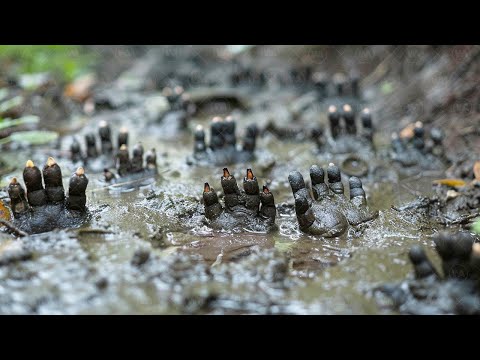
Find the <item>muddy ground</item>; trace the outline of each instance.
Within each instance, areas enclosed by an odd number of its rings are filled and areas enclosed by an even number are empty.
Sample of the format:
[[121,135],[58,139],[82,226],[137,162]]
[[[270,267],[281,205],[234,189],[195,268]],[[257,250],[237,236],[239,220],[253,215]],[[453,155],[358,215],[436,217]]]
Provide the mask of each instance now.
[[[411,122],[422,121],[427,129],[440,126],[446,133],[445,146],[451,158],[474,162],[480,145],[477,127],[480,108],[478,84],[480,47],[470,46],[441,47],[421,46],[258,46],[237,54],[233,48],[217,46],[108,47],[88,46],[102,56],[97,71],[99,79],[93,90],[94,110],[77,103],[67,107],[54,105],[46,112],[36,109],[41,119],[39,128],[61,131],[59,142],[35,147],[13,145],[2,149],[1,160],[10,167],[1,180],[3,189],[13,176],[20,176],[27,158],[41,165],[52,155],[62,167],[65,185],[76,166],[69,158],[69,147],[75,135],[83,142],[83,134],[96,131],[101,120],[109,121],[115,136],[124,125],[130,130],[131,145],[140,140],[146,149],[156,148],[160,175],[132,188],[105,185],[101,171],[87,171],[90,182],[86,193],[91,219],[79,229],[66,229],[19,238],[5,232],[0,234],[0,313],[7,314],[148,314],[395,314],[396,310],[377,299],[373,291],[378,285],[399,281],[411,275],[412,269],[407,258],[408,249],[416,243],[426,247],[429,257],[438,262],[431,237],[446,226],[428,217],[411,219],[392,209],[422,196],[431,196],[434,192],[431,181],[447,177],[448,165],[435,169],[420,169],[414,173],[390,172],[393,166],[388,160],[370,159],[369,165],[383,170],[362,178],[370,207],[379,211],[379,217],[363,228],[338,238],[326,239],[301,233],[298,228],[293,197],[287,178],[292,169],[300,171],[307,180],[310,165],[327,166],[330,162],[341,163],[343,156],[318,152],[316,145],[302,131],[326,122],[326,102],[311,102],[306,110],[295,110],[313,89],[306,79],[286,79],[292,69],[307,65],[329,74],[356,71],[361,78],[362,100],[372,110],[376,133],[374,141],[379,152],[389,147],[391,133],[402,129]],[[248,167],[252,168],[261,184],[268,184],[277,204],[277,229],[267,233],[215,231],[205,225],[202,198],[203,183],[207,182],[219,190],[223,166],[190,166],[186,160],[193,152],[193,130],[201,123],[207,130],[212,116],[233,114],[237,120],[237,135],[240,140],[247,125],[254,122],[264,130],[257,141],[256,160],[226,166],[240,180]],[[181,84],[196,102],[198,110],[184,126],[160,120],[169,107],[162,90],[173,80]],[[265,86],[250,80],[232,88],[230,80],[234,60],[268,74]],[[282,138],[268,126],[272,123],[291,131]],[[474,218],[448,229],[469,228]],[[1,197],[8,204],[7,192],[1,192]]]

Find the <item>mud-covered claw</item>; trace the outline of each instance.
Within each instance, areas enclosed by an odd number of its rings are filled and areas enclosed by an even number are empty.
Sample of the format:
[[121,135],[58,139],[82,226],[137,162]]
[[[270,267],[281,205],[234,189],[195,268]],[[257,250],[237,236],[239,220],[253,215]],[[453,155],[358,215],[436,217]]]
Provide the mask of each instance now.
[[65,198],[65,194],[63,185],[62,174],[61,170],[59,166],[52,157],[49,157],[43,169],[43,177],[45,185],[45,189],[48,201],[54,203],[59,203],[63,202]]
[[112,142],[111,129],[109,125],[106,121],[101,121],[99,124],[99,134],[101,142],[101,149],[103,154],[108,155],[112,153],[113,151],[113,146]]
[[47,196],[42,183],[42,175],[40,169],[30,160],[28,160],[24,169],[23,173],[23,177],[26,187],[27,193],[27,197],[28,201],[31,206],[41,206],[47,204]]
[[324,170],[316,165],[312,165],[310,169],[310,175],[312,186],[312,190],[313,196],[315,200],[320,200],[324,197],[329,195],[329,189],[327,185],[324,181]]
[[88,183],[88,179],[85,175],[83,167],[79,167],[72,175],[70,179],[69,185],[69,189],[67,201],[67,208],[71,210],[86,211],[86,190]]
[[408,255],[411,262],[414,267],[415,275],[417,279],[425,278],[431,276],[439,277],[438,273],[426,255],[424,249],[418,245],[414,245],[410,250]]
[[276,210],[274,198],[273,194],[270,191],[267,186],[263,186],[263,190],[260,194],[261,207],[260,211],[260,215],[265,219],[269,221],[269,223],[274,224],[276,216]]
[[339,167],[335,165],[332,163],[330,163],[327,169],[327,171],[329,186],[330,190],[334,193],[340,195],[344,194],[344,186],[341,180],[341,173]]
[[29,205],[25,194],[25,190],[15,177],[11,181],[8,188],[8,192],[10,199],[10,205],[14,216],[16,217],[21,214],[25,213],[29,209]]
[[223,212],[223,208],[219,202],[218,197],[216,193],[213,188],[211,188],[209,184],[205,182],[203,193],[203,197],[205,208],[205,215],[207,219],[212,220],[218,217]]

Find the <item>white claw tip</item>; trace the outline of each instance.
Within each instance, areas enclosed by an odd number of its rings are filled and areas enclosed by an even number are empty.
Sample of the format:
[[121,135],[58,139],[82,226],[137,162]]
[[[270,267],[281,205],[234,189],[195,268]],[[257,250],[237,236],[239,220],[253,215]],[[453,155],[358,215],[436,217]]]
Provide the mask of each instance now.
[[120,129],[120,133],[124,134],[127,133],[128,133],[128,128],[126,127],[121,127]]
[[417,121],[415,124],[415,127],[419,128],[423,127],[423,123],[421,121]]
[[202,131],[203,130],[203,126],[199,124],[196,126],[196,131]]
[[370,109],[369,108],[365,108],[364,110],[363,108],[363,113],[366,114],[370,114]]
[[332,105],[330,107],[329,105],[328,112],[331,113],[336,112],[337,110],[336,106]]
[[348,104],[346,104],[343,106],[343,110],[346,112],[351,112],[352,110],[351,106]]
[[329,167],[335,166],[335,164],[333,163],[329,163]]
[[474,243],[472,246],[472,251],[476,256],[480,256],[480,243]]
[[53,157],[49,157],[46,164],[48,165],[46,166],[50,166],[48,167],[55,165],[56,163],[56,162]]
[[99,123],[99,127],[104,128],[102,127],[107,127],[108,125],[106,121],[105,120],[101,120]]
[[126,145],[127,144],[122,144],[120,148],[120,150],[124,151],[128,149]]
[[80,176],[84,175],[85,172],[83,167],[79,167],[76,171],[75,174],[78,176]]
[[217,116],[213,118],[212,121],[212,122],[216,123],[217,122],[222,122],[223,120],[221,117]]

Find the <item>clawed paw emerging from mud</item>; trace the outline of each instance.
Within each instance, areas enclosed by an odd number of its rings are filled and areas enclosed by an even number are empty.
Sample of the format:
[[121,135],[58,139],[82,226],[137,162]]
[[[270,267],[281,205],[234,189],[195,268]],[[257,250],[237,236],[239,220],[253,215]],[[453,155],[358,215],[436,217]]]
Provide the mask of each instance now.
[[[99,152],[97,148],[96,139],[94,134],[90,133],[85,136],[86,148],[86,153],[82,152],[79,142],[75,138],[71,146],[71,161],[76,162],[81,161],[94,171],[99,171],[103,170],[106,182],[113,183],[121,178],[121,182],[155,175],[157,171],[156,154],[154,148],[145,154],[145,166],[144,163],[144,149],[142,144],[138,143],[134,146],[131,159],[129,154],[128,145],[129,134],[127,129],[121,128],[117,138],[118,147],[115,151],[112,139],[112,134],[110,126],[105,122],[100,122],[99,135],[101,143],[101,151]],[[111,166],[116,168],[117,174],[110,171]]]
[[239,189],[235,177],[229,173],[228,169],[224,167],[221,183],[224,193],[224,207],[220,203],[217,194],[213,188],[206,182],[204,186],[203,198],[205,207],[205,216],[210,226],[215,229],[231,230],[236,229],[258,232],[266,232],[275,226],[276,209],[273,195],[266,186],[260,191],[258,182],[251,169],[248,169],[246,175],[243,180],[243,190]]
[[332,104],[328,109],[328,114],[329,136],[321,129],[314,131],[313,137],[317,144],[321,152],[327,152],[335,154],[360,153],[372,153],[374,150],[373,142],[374,130],[371,113],[368,108],[363,109],[360,115],[360,120],[361,124],[357,124],[357,116],[354,108],[348,104],[345,104],[339,108]]
[[196,164],[201,165],[223,165],[247,162],[253,160],[256,154],[254,154],[258,132],[256,125],[249,125],[246,130],[242,147],[237,147],[237,139],[235,134],[236,128],[236,123],[234,119],[229,116],[225,120],[219,117],[215,117],[211,122],[210,139],[210,145],[206,146],[205,136],[205,132],[201,126],[198,126],[194,135],[194,154],[187,159],[187,163],[190,165]]
[[373,219],[379,214],[370,211],[368,207],[361,180],[353,176],[349,179],[350,195],[350,199],[346,198],[344,192],[344,186],[341,180],[341,173],[337,166],[330,164],[327,169],[328,183],[325,182],[325,174],[323,169],[315,165],[310,168],[311,188],[312,196],[306,188],[304,179],[300,172],[294,171],[290,174],[288,178],[295,200],[295,207],[300,230],[305,233],[327,237],[334,237],[342,235],[348,230],[349,226],[357,226]]
[[49,158],[43,169],[44,188],[42,181],[42,173],[30,159],[27,163],[23,173],[23,177],[26,187],[26,192],[17,179],[13,178],[8,188],[11,209],[14,217],[13,224],[22,231],[29,233],[40,233],[53,230],[57,228],[79,227],[87,219],[86,199],[86,191],[88,180],[84,173],[83,168],[78,168],[70,179],[68,196],[65,195],[62,179],[62,173],[60,168],[53,158]]
[[418,166],[422,169],[443,169],[447,160],[445,156],[445,150],[443,144],[444,134],[440,129],[434,128],[427,135],[422,122],[417,122],[405,128],[400,134],[395,133],[392,135],[391,148],[392,148],[390,156],[393,161],[406,168],[411,167]]
[[436,314],[440,313],[461,314],[480,314],[480,245],[471,234],[463,232],[454,234],[443,232],[434,236],[435,248],[442,261],[442,272],[438,271],[433,265],[427,256],[423,248],[417,245],[413,246],[409,252],[409,258],[414,268],[415,279],[402,284],[387,284],[376,289],[393,300],[394,306],[400,308],[401,312],[419,314]]

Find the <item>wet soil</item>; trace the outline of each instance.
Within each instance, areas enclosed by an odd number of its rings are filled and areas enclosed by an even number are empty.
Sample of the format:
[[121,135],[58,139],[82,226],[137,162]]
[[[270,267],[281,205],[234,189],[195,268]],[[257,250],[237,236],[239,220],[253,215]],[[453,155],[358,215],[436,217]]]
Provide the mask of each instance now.
[[[434,263],[439,260],[433,249],[432,235],[443,229],[467,228],[474,218],[456,223],[441,223],[431,216],[394,210],[420,196],[434,197],[433,180],[444,178],[447,168],[424,171],[420,168],[413,176],[393,171],[388,159],[378,157],[366,158],[368,166],[377,170],[362,177],[369,207],[380,212],[376,219],[337,238],[325,238],[303,234],[298,227],[288,173],[297,169],[308,180],[308,169],[314,164],[326,168],[330,162],[341,164],[346,155],[319,151],[317,144],[299,130],[327,124],[324,107],[308,106],[297,114],[291,111],[292,104],[311,90],[310,85],[281,78],[294,66],[312,63],[317,71],[348,73],[353,67],[360,73],[363,102],[371,108],[376,129],[374,141],[377,150],[388,149],[391,131],[398,131],[409,122],[421,120],[428,126],[440,126],[447,132],[446,147],[454,149],[453,160],[478,151],[478,139],[468,130],[479,114],[472,110],[469,114],[455,112],[457,99],[446,109],[438,110],[426,93],[439,88],[443,76],[453,70],[448,60],[454,50],[444,49],[389,47],[260,47],[234,57],[261,70],[269,69],[266,86],[249,79],[232,88],[229,76],[235,68],[226,47],[156,47],[131,50],[110,68],[96,89],[97,108],[91,115],[77,110],[68,115],[60,125],[68,129],[57,145],[1,150],[3,163],[18,165],[2,177],[2,188],[12,177],[20,174],[27,158],[42,165],[49,156],[54,156],[63,170],[65,185],[77,166],[69,158],[69,147],[75,135],[83,143],[84,134],[97,131],[100,120],[107,120],[116,136],[122,126],[129,129],[131,146],[140,140],[145,149],[156,148],[159,176],[128,187],[106,184],[100,168],[88,171],[87,205],[92,215],[88,223],[78,229],[58,230],[17,239],[6,233],[0,234],[0,314],[94,314],[98,313],[221,314],[257,313],[264,314],[397,314],[394,308],[380,306],[371,291],[380,284],[398,282],[413,272],[406,255],[412,245],[422,245]],[[270,232],[222,231],[210,229],[205,221],[202,194],[205,181],[219,189],[223,165],[193,166],[186,163],[193,152],[193,133],[198,124],[208,129],[212,116],[233,114],[237,121],[237,137],[241,140],[245,127],[254,122],[263,130],[256,143],[256,158],[244,163],[224,164],[237,179],[242,179],[247,168],[253,168],[260,184],[266,184],[274,195],[277,207],[276,230]],[[185,125],[162,123],[169,106],[161,90],[173,83],[179,83],[195,97],[198,110]],[[287,140],[267,126],[273,121],[291,135]],[[421,94],[412,95],[411,79],[418,79]],[[465,64],[467,74],[476,73],[479,65]],[[115,49],[98,49],[108,59]],[[52,126],[52,118],[41,116],[42,124]],[[387,93],[385,83],[393,84],[394,93]],[[6,192],[0,192],[2,200],[8,202]],[[347,175],[341,178],[348,190]],[[467,86],[462,82],[455,88]]]

